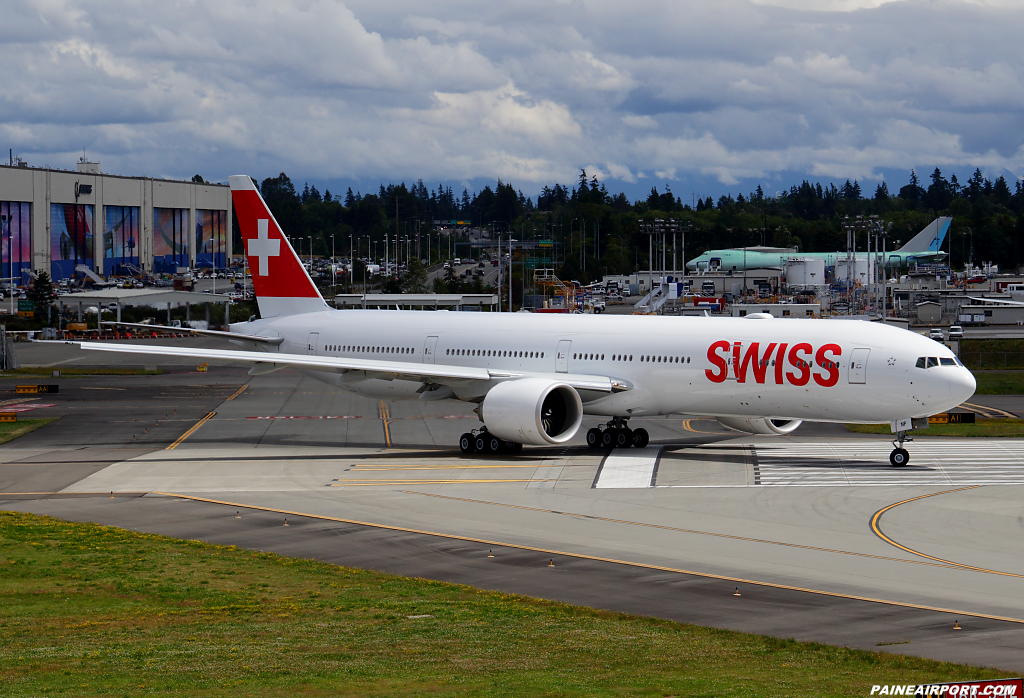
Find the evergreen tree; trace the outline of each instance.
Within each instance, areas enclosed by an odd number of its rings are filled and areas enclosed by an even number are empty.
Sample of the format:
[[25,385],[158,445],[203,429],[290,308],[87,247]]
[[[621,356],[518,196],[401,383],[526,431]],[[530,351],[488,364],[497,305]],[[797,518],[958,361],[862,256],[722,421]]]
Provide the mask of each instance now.
[[333,202],[333,198],[329,190],[330,189],[325,189],[325,190],[323,198],[324,203],[329,203]]
[[41,318],[45,314],[48,322],[54,301],[55,295],[49,272],[45,271],[40,271],[27,292],[27,299],[34,302],[34,310],[37,318]]
[[355,205],[356,201],[352,191],[351,187],[348,187],[345,199],[344,200],[344,206],[347,208],[351,208]]
[[426,292],[426,288],[427,274],[426,269],[418,258],[412,258],[409,262],[406,270],[403,276],[401,285],[403,293],[422,293]]

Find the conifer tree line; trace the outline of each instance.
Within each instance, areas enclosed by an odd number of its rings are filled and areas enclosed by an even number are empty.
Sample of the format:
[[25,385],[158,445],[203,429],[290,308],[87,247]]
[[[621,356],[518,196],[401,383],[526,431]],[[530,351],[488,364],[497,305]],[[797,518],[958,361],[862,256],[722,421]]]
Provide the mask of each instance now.
[[[764,244],[810,252],[845,250],[844,218],[859,215],[876,215],[892,224],[888,248],[895,249],[939,215],[954,217],[947,245],[953,269],[961,269],[970,257],[974,263],[993,262],[1009,272],[1024,263],[1024,185],[1018,180],[1011,186],[1002,175],[992,182],[978,169],[962,184],[954,174],[947,179],[937,166],[925,182],[912,170],[908,183],[894,193],[883,180],[869,196],[856,180],[839,186],[805,181],[782,192],[765,192],[760,185],[747,195],[683,199],[666,186],[662,192],[653,187],[647,198],[629,201],[624,193],[611,194],[600,180],[582,170],[576,184],[545,186],[534,199],[507,182],[459,193],[442,184],[433,190],[422,182],[381,185],[376,193],[346,192],[339,196],[306,184],[300,193],[286,173],[259,182],[260,190],[286,234],[293,239],[313,237],[313,254],[330,256],[332,234],[338,256],[348,255],[350,235],[380,241],[395,232],[396,201],[399,235],[414,239],[418,224],[422,241],[438,220],[459,220],[475,227],[490,228],[520,239],[551,239],[559,243],[558,275],[587,282],[609,273],[628,273],[647,268],[648,240],[638,221],[672,217],[686,226],[686,259],[710,249]],[[422,242],[421,254],[426,257],[426,241]]]

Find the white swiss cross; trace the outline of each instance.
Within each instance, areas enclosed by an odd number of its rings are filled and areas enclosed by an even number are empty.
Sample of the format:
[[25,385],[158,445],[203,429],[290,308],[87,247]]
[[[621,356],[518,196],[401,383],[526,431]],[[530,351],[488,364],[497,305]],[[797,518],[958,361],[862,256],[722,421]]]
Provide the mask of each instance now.
[[258,219],[258,233],[257,238],[250,240],[248,246],[248,252],[249,256],[257,257],[258,261],[258,267],[257,274],[261,276],[268,276],[269,256],[280,256],[280,247],[281,241],[278,239],[270,239],[268,227],[269,223],[269,219]]

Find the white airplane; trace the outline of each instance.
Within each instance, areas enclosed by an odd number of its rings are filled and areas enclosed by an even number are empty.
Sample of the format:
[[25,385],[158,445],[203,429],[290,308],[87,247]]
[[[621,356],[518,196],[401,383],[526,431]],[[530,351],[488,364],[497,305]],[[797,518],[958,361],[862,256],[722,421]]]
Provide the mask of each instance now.
[[252,364],[251,376],[289,368],[359,394],[383,399],[458,400],[475,403],[482,426],[460,437],[462,452],[518,452],[523,444],[543,446],[567,443],[578,432],[584,414],[610,417],[607,423],[586,433],[590,447],[645,447],[649,437],[645,429],[627,427],[630,417],[684,413],[716,417],[723,425],[741,432],[766,435],[790,434],[805,420],[845,423],[889,423],[896,435],[890,461],[895,466],[906,465],[910,457],[903,445],[910,430],[926,426],[928,416],[957,406],[974,394],[975,378],[945,346],[906,330],[868,322],[803,319],[777,320],[760,315],[728,318],[471,313],[437,311],[335,310],[327,306],[249,177],[232,175],[229,181],[261,317],[230,325],[230,332],[192,331],[229,340],[240,350],[195,349],[145,345],[80,343],[85,350],[231,360]]

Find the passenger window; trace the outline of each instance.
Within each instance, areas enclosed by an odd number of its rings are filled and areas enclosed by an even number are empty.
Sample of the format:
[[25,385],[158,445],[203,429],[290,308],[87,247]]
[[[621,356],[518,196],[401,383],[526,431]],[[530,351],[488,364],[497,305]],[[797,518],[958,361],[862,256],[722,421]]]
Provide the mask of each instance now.
[[946,366],[952,366],[957,365],[953,358],[941,357],[940,360],[941,365]]
[[926,368],[926,358],[924,357],[919,357],[916,362],[916,367],[919,368]]
[[927,368],[938,366],[938,361],[937,357],[928,357],[927,360]]

